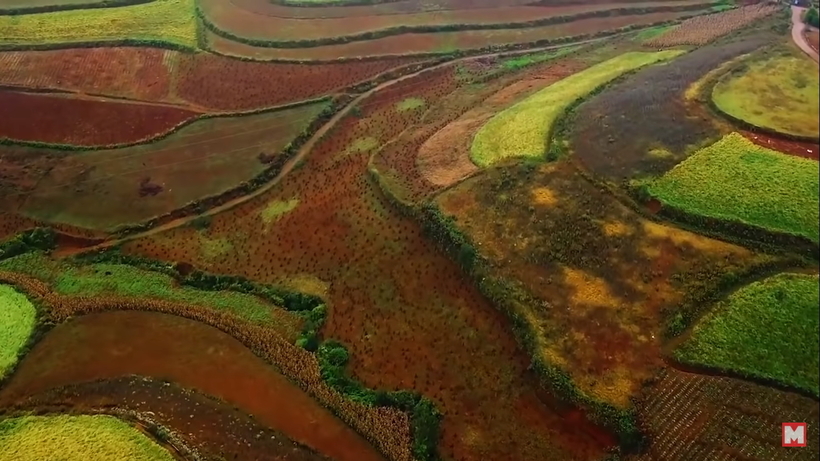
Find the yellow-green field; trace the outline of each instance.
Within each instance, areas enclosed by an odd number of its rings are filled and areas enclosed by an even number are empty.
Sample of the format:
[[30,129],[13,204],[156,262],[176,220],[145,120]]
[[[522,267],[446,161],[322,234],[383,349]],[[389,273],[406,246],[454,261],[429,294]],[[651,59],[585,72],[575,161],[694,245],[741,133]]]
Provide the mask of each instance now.
[[639,52],[630,52],[596,65],[552,85],[497,114],[491,119],[476,133],[471,148],[471,157],[474,163],[481,167],[487,167],[503,159],[514,157],[539,157],[544,155],[547,150],[552,125],[573,102],[621,75],[632,70],[677,56],[685,52],[680,50],[669,50],[655,53]]
[[27,416],[0,420],[0,461],[40,461],[49,460],[74,461],[174,461],[169,452],[126,423],[114,417],[103,415],[62,416]]
[[803,57],[780,56],[755,62],[740,70],[724,75],[713,88],[712,97],[717,108],[732,117],[762,128],[789,135],[805,138],[818,138],[820,134],[820,77],[815,63]]
[[32,303],[23,295],[7,285],[0,285],[0,380],[2,380],[15,364],[19,353],[28,340],[35,325],[36,311]]
[[0,46],[20,46],[68,43],[107,42],[127,39],[164,42],[193,49],[196,45],[196,25],[194,7],[194,0],[156,0],[152,2],[132,6],[86,10],[73,10],[12,16],[0,16]]
[[815,242],[820,239],[819,220],[820,194],[818,162],[779,153],[756,145],[739,134],[733,132],[714,144],[699,151],[659,178],[648,183],[648,192],[666,205],[693,214],[744,223],[770,230],[803,236]]

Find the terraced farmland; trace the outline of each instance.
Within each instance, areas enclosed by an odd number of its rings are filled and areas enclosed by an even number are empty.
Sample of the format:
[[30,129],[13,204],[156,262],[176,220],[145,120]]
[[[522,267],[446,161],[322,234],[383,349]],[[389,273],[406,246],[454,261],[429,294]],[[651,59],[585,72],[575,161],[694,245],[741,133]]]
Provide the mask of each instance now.
[[[686,0],[0,0],[0,460],[276,461],[738,461],[805,460],[817,458],[818,379],[817,276],[820,271],[817,140],[803,132],[820,122],[807,69],[817,67],[793,45],[787,6],[770,2]],[[807,422],[809,430],[806,450],[779,447],[782,421]]]

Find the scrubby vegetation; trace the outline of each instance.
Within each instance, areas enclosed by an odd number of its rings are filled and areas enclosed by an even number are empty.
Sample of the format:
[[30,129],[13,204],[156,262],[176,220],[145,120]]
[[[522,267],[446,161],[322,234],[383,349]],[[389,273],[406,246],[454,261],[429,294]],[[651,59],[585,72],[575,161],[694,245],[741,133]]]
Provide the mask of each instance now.
[[695,326],[691,335],[674,353],[675,359],[687,364],[706,367],[779,384],[820,396],[820,367],[820,282],[817,275],[791,274],[780,274],[743,287],[731,295]]
[[128,424],[114,417],[103,415],[89,416],[85,415],[77,416],[60,415],[62,416],[25,416],[0,420],[0,459],[20,461],[38,461],[46,459],[61,459],[69,461],[110,461],[114,459],[125,461],[173,461],[174,457],[169,452]]
[[701,150],[658,179],[648,181],[644,186],[650,195],[657,198],[665,205],[693,214],[757,226],[768,230],[801,236],[817,243],[820,237],[818,208],[820,204],[820,192],[818,162],[781,154],[754,144],[737,133],[732,133],[714,144]]
[[471,149],[471,158],[478,166],[487,167],[508,157],[527,157],[538,158],[546,153],[548,138],[552,125],[567,106],[591,91],[628,71],[654,63],[673,58],[683,51],[671,50],[657,53],[632,52],[606,61],[556,83],[503,111],[496,115],[476,133]]
[[33,304],[23,295],[10,286],[0,284],[0,383],[17,362],[18,355],[28,340],[35,326],[36,316],[36,310]]

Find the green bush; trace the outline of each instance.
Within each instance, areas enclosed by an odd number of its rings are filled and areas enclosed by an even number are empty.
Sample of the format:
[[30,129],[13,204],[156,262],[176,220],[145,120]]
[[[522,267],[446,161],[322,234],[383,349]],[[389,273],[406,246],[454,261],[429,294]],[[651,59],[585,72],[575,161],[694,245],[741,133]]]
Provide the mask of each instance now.
[[820,13],[817,8],[813,7],[807,10],[804,16],[804,22],[807,24],[812,26],[816,28],[820,28]]

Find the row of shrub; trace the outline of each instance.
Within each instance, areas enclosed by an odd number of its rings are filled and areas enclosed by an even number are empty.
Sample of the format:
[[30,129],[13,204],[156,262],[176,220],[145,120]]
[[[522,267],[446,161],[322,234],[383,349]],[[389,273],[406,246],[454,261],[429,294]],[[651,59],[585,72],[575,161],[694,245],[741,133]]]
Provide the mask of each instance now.
[[412,450],[418,461],[435,461],[439,459],[437,450],[440,420],[441,416],[432,401],[418,394],[406,391],[389,392],[367,388],[347,374],[346,367],[350,356],[344,345],[334,340],[320,341],[318,333],[326,318],[327,310],[325,303],[320,297],[269,285],[260,284],[239,276],[211,274],[196,270],[185,273],[174,265],[147,258],[125,255],[114,249],[81,254],[75,258],[86,263],[128,264],[142,269],[160,272],[173,277],[181,284],[205,291],[221,291],[228,290],[257,296],[285,309],[300,314],[305,320],[303,331],[296,344],[309,351],[316,352],[323,380],[350,400],[372,406],[392,407],[408,413],[411,418],[413,445]]
[[162,40],[152,39],[148,39],[126,38],[127,39],[107,40],[99,40],[79,42],[40,43],[20,44],[6,44],[0,45],[0,51],[46,51],[63,49],[84,48],[115,47],[150,47],[190,53],[197,52],[197,49],[177,43]]
[[0,261],[26,253],[34,251],[48,251],[53,250],[56,246],[56,234],[51,228],[35,228],[19,234],[6,241],[0,242]]
[[196,9],[197,14],[205,27],[215,34],[224,38],[253,46],[268,48],[307,48],[348,43],[358,41],[373,40],[390,36],[413,33],[429,33],[484,30],[517,29],[538,27],[568,23],[585,19],[629,15],[636,15],[667,12],[679,12],[703,10],[713,5],[713,1],[695,4],[668,6],[622,8],[585,12],[572,15],[554,16],[530,21],[520,22],[476,24],[458,24],[399,26],[352,35],[328,37],[316,39],[288,40],[270,40],[242,37],[219,28],[209,20],[198,5]]

